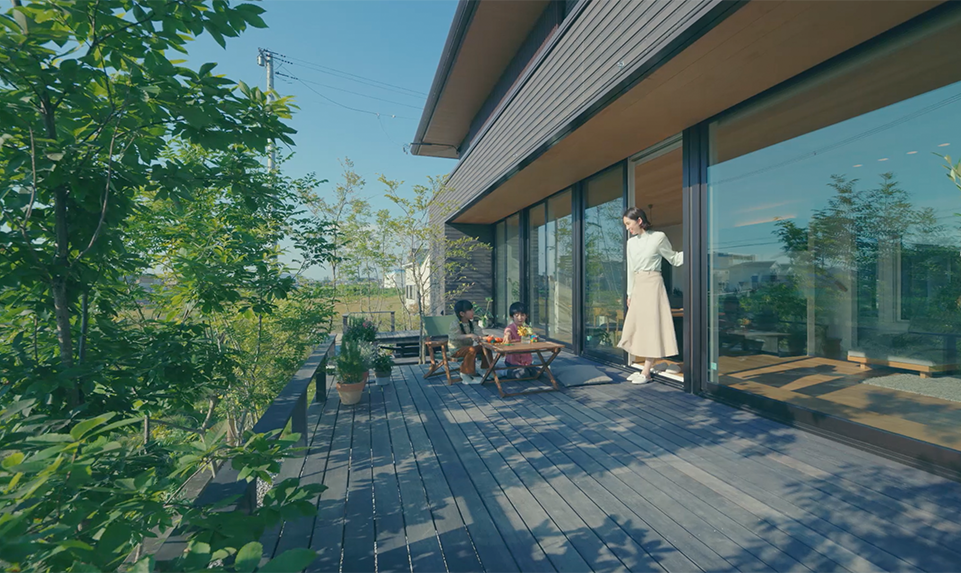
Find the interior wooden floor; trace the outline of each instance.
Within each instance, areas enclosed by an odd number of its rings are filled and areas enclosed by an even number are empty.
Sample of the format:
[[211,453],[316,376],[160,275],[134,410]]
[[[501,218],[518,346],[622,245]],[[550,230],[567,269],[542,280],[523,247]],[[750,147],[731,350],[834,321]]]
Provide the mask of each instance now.
[[719,358],[720,383],[728,386],[894,433],[961,451],[961,403],[862,383],[865,379],[904,372],[881,368],[863,371],[853,362],[817,357],[780,357],[769,355],[746,355],[742,356],[723,356]]

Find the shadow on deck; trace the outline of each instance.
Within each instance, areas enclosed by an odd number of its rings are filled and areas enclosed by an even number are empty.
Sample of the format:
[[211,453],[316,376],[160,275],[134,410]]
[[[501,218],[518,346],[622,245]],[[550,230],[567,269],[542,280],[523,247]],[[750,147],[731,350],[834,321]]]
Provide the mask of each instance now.
[[264,542],[268,552],[307,546],[320,552],[309,571],[685,571],[956,571],[961,563],[961,485],[723,405],[656,384],[640,386],[618,383],[501,399],[492,386],[447,386],[442,376],[424,380],[421,365],[395,367],[390,385],[369,387],[360,405],[343,407],[332,389],[326,403],[313,404],[309,409],[310,449],[307,457],[288,461],[283,473],[329,486],[318,501],[318,517],[290,522]]

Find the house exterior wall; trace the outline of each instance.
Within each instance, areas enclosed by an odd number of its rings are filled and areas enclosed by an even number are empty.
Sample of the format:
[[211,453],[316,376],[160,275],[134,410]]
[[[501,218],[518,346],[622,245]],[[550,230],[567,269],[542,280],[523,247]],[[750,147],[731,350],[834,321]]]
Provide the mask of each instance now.
[[493,298],[494,269],[493,264],[493,226],[485,225],[468,225],[446,224],[445,229],[445,236],[448,242],[467,239],[471,250],[466,258],[457,258],[450,261],[461,270],[456,275],[443,277],[443,282],[436,281],[432,290],[442,292],[443,296],[435,297],[432,309],[435,313],[449,314],[455,299],[464,299],[472,301],[478,308],[484,308],[486,298]]
[[589,2],[562,27],[554,43],[546,48],[539,64],[532,66],[526,79],[522,78],[499,115],[477,136],[477,140],[459,164],[449,180],[451,191],[447,200],[456,205],[467,205],[544,142],[555,136],[575,116],[609,96],[609,92],[624,78],[643,66],[663,48],[712,11],[721,0],[646,0],[638,2]]

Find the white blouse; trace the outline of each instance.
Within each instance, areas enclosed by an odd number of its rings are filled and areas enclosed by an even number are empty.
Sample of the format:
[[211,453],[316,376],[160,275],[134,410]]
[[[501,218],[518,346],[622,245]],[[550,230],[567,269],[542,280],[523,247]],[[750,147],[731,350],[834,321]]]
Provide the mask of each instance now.
[[668,238],[662,231],[646,231],[630,238],[627,242],[627,295],[630,296],[633,285],[634,273],[642,271],[660,271],[662,257],[674,266],[681,266],[683,262],[683,252],[675,252]]

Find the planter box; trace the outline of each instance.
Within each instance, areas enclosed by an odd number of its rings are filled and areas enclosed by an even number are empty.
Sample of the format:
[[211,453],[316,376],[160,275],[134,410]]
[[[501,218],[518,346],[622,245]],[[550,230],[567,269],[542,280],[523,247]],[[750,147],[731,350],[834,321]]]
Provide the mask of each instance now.
[[367,384],[369,373],[365,371],[362,381],[357,383],[342,383],[338,381],[336,388],[342,404],[347,405],[354,405],[360,402],[364,389]]

